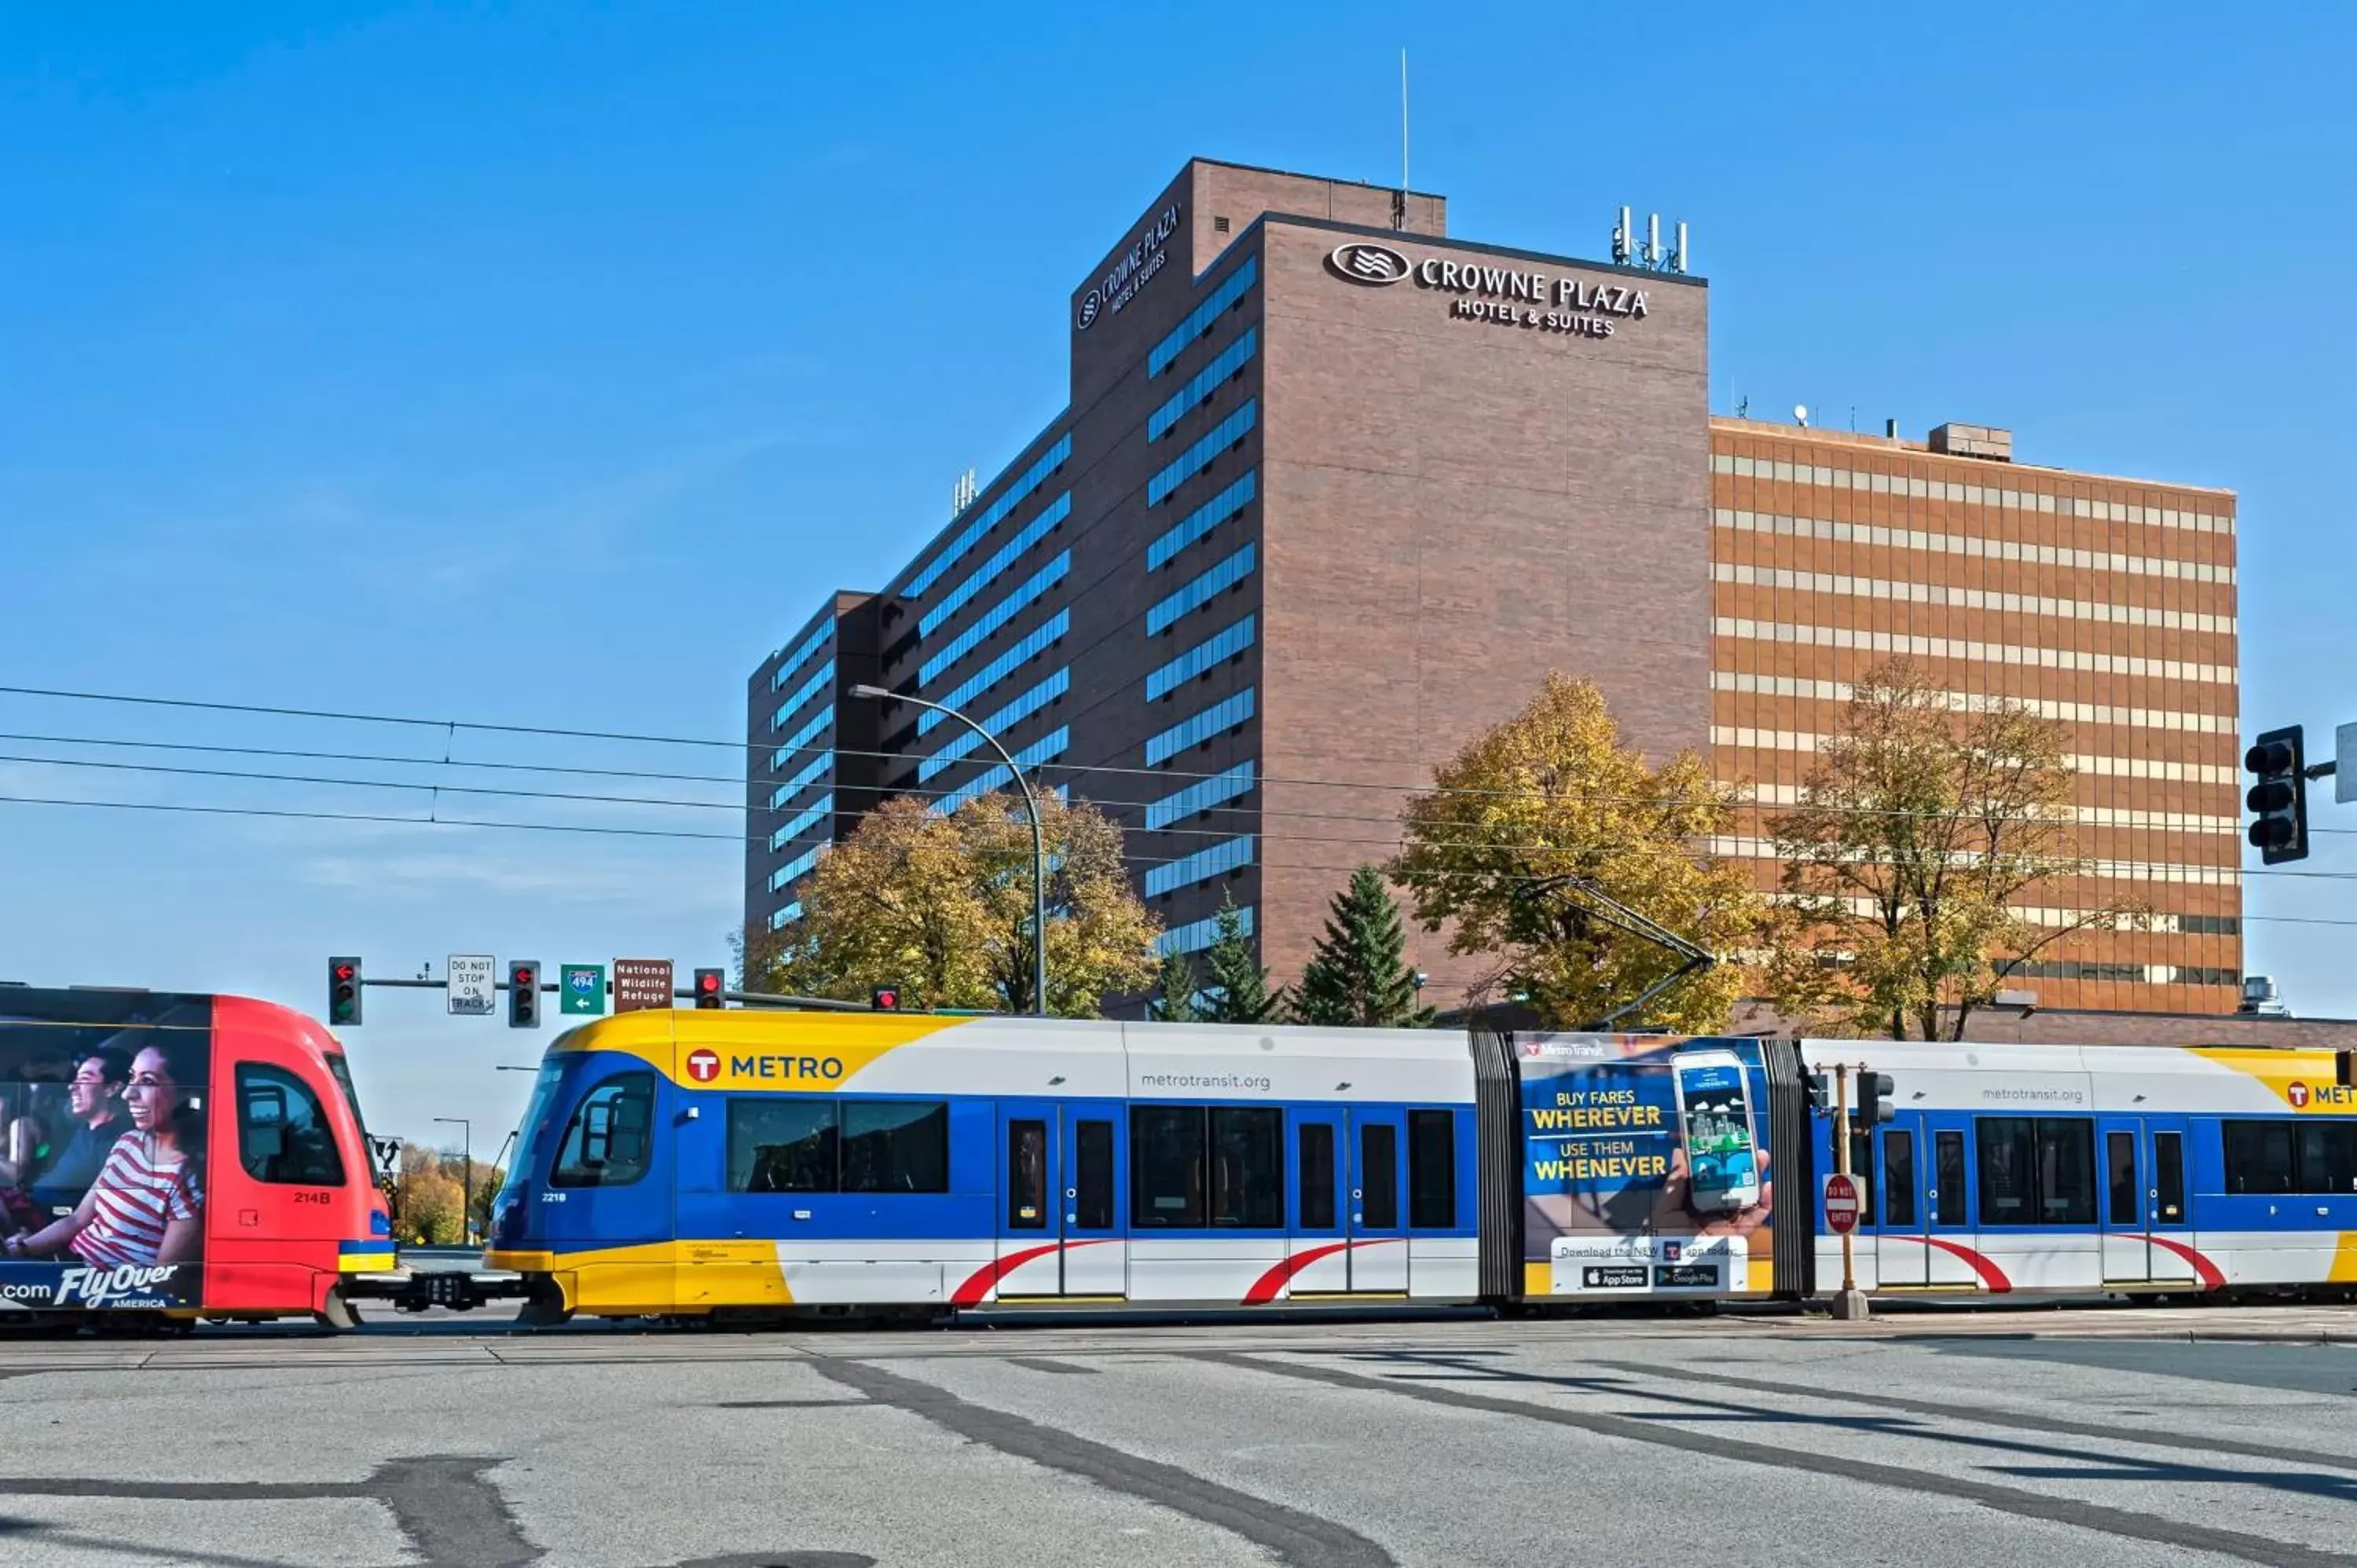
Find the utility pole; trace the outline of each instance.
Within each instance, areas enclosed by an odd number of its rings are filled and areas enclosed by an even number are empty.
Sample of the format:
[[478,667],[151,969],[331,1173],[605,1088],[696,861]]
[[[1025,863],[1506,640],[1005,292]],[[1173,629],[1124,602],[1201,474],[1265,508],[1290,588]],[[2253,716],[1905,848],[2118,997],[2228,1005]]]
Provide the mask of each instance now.
[[[1854,1263],[1854,1227],[1840,1231],[1843,1284],[1834,1302],[1833,1316],[1839,1320],[1863,1320],[1869,1316],[1867,1298],[1857,1286]],[[1848,1063],[1835,1065],[1836,1105],[1834,1125],[1836,1172],[1846,1184],[1855,1180],[1851,1166],[1851,1128]]]

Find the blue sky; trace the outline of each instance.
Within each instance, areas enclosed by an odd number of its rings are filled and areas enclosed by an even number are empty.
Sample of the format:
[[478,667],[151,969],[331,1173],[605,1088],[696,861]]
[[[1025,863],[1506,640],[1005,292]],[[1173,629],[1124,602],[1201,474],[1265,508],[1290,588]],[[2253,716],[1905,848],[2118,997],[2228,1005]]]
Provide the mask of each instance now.
[[[1074,280],[1190,154],[1387,182],[1397,176],[1397,50],[1412,57],[1415,184],[1448,194],[1456,231],[1497,243],[1597,255],[1620,202],[1687,220],[1714,293],[1713,405],[1921,430],[1948,418],[2009,425],[2023,457],[2240,490],[2245,723],[2306,722],[2318,746],[2357,703],[2341,680],[2357,580],[2335,456],[2356,422],[2347,172],[2357,148],[2343,67],[2357,51],[2357,11],[2079,5],[1901,15],[1886,6],[1503,11],[1375,4],[1309,6],[339,5],[10,7],[0,37],[0,533],[10,580],[0,671],[5,684],[711,738],[741,735],[744,676],[830,588],[872,585],[942,523],[959,471],[994,472],[1062,403],[1065,298]],[[317,1010],[329,951],[402,974],[457,950],[583,961],[630,952],[718,962],[737,908],[738,853],[722,843],[0,805],[0,977],[248,991]],[[0,794],[738,832],[726,783],[517,777],[490,783],[707,802],[662,810],[109,772],[22,758],[168,757],[3,740]],[[736,750],[565,741],[0,697],[0,732],[731,775]],[[512,1125],[540,1038],[440,1015],[425,993],[372,993],[354,1058],[379,1130],[432,1138],[436,1116],[471,1116],[479,1150]],[[2302,1013],[2357,1015],[2351,927],[2254,920],[2247,967],[2277,974]],[[2357,879],[2254,877],[2250,914],[2357,921]],[[393,765],[184,755],[188,766],[430,779]],[[2308,869],[2357,875],[2357,834],[2330,835]]]

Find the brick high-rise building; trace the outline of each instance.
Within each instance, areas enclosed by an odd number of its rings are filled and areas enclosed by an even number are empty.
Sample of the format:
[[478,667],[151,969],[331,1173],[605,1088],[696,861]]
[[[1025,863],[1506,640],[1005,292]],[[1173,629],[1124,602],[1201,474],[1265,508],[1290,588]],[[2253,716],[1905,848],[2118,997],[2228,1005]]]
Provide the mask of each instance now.
[[[1223,897],[1247,910],[1267,963],[1288,976],[1308,955],[1331,891],[1396,847],[1396,816],[1436,762],[1526,703],[1548,668],[1596,680],[1628,738],[1653,756],[1708,749],[1725,775],[1790,787],[1840,682],[1870,658],[1877,637],[1943,637],[1958,689],[2080,704],[2091,728],[2076,746],[2107,770],[2083,792],[2099,854],[2223,870],[2223,880],[2168,885],[2187,925],[2070,961],[2147,965],[2147,979],[2053,981],[2072,999],[2231,1007],[2207,976],[2235,966],[2230,840],[2202,840],[2206,859],[2106,812],[2230,812],[2233,703],[2231,498],[1713,418],[1707,413],[1707,289],[1700,278],[1450,238],[1442,198],[1202,161],[1189,163],[1071,294],[1070,403],[876,595],[838,596],[753,673],[748,923],[791,924],[795,882],[876,792],[920,791],[946,805],[1006,781],[970,735],[910,703],[861,704],[850,685],[873,682],[974,715],[1047,783],[1099,802],[1129,826],[1133,866],[1168,946],[1206,944]],[[1411,937],[1437,1001],[1452,1001],[1466,963]],[[2201,730],[2091,716],[2125,705],[2224,725]],[[2147,671],[2142,661],[2214,661],[2223,680]],[[2006,543],[2093,553],[2014,559]]]

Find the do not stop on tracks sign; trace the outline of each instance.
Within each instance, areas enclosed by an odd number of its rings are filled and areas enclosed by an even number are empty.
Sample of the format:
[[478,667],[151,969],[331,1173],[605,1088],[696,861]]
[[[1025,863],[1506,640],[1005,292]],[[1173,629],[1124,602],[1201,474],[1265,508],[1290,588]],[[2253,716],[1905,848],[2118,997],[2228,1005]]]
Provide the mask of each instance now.
[[1857,1224],[1861,1207],[1858,1188],[1854,1177],[1835,1172],[1825,1177],[1822,1199],[1828,1227],[1835,1235],[1848,1235]]

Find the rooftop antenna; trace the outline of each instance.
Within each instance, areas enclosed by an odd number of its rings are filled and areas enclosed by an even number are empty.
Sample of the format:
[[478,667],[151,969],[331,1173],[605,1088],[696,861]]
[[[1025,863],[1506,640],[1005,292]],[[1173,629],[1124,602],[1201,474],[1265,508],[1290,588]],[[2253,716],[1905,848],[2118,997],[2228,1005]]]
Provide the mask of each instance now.
[[1409,165],[1409,107],[1407,50],[1401,49],[1401,180],[1393,203],[1393,222],[1394,230],[1405,230],[1406,226],[1406,199],[1410,186]]
[[1629,265],[1633,240],[1631,207],[1624,205],[1620,208],[1618,223],[1613,232],[1611,243],[1611,257],[1615,265]]
[[961,475],[953,485],[952,516],[956,517],[971,505],[978,493],[975,470],[970,467]]
[[1796,404],[1793,410],[1793,416],[1796,423],[1801,428],[1807,428],[1809,413],[1805,404]]

